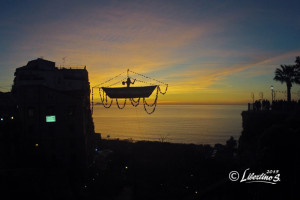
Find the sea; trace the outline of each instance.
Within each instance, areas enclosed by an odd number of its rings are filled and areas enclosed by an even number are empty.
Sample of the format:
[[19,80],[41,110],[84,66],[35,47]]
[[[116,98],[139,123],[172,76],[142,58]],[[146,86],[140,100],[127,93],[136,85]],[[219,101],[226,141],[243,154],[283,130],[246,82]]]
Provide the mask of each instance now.
[[105,139],[126,139],[134,141],[144,140],[147,141],[155,141],[177,143],[207,144],[212,145],[219,143],[224,145],[232,135],[237,141],[242,131],[242,121],[241,112],[247,109],[246,105],[158,105],[154,113],[150,115],[145,112],[143,105],[135,107],[131,105],[126,105],[124,109],[120,110],[117,105],[113,105],[109,108],[105,108],[101,105],[94,105],[93,110],[93,117],[96,133],[101,133],[101,137]]

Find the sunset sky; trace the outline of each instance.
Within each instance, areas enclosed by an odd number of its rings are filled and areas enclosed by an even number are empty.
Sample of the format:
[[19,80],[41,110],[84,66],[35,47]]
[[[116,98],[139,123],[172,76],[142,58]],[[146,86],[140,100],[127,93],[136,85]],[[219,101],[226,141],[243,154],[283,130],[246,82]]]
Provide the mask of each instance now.
[[[250,95],[252,91],[258,100],[260,91],[264,93],[264,98],[270,99],[270,86],[274,84],[275,90],[285,91],[286,87],[278,82],[273,81],[275,69],[282,64],[293,64],[296,56],[300,56],[300,1],[261,1],[218,1],[210,0],[180,1],[172,0],[168,1],[140,0],[126,1],[74,0],[70,1],[60,0],[43,1],[25,0],[0,0],[0,91],[9,91],[13,81],[15,68],[26,65],[28,61],[39,57],[56,62],[57,66],[64,64],[68,66],[87,66],[92,87],[129,69],[165,82],[169,84],[168,94],[160,97],[159,101],[167,103],[231,104],[236,103],[244,103],[252,101]],[[292,98],[300,99],[300,86],[292,86]],[[277,93],[276,98],[285,98],[285,94]]]

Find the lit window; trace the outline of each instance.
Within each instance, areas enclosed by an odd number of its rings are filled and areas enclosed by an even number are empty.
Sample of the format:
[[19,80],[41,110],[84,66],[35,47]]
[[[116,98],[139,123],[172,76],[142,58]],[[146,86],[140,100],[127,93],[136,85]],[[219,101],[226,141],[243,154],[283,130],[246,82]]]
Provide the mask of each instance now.
[[35,147],[38,147],[39,145],[40,144],[35,144]]
[[67,113],[69,116],[73,116],[75,112],[75,108],[76,107],[72,106],[67,109]]
[[28,115],[29,117],[33,117],[34,115],[34,108],[29,108],[28,111]]
[[1,118],[1,122],[2,121],[5,119]]
[[11,119],[13,120],[14,118],[12,115]]
[[50,122],[56,122],[56,116],[54,115],[50,115],[52,116],[46,116],[46,122],[50,123],[48,122],[52,123]]

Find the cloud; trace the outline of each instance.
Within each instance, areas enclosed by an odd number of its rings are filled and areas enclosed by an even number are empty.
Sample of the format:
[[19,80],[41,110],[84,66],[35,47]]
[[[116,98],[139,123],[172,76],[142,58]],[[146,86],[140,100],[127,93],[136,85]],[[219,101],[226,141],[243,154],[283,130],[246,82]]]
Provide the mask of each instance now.
[[149,73],[164,69],[181,62],[185,60],[184,55],[180,57],[174,57],[174,51],[180,51],[181,46],[186,46],[193,42],[205,32],[205,27],[192,26],[188,24],[181,23],[168,18],[160,18],[154,15],[140,12],[134,12],[117,8],[112,10],[94,10],[90,13],[80,14],[72,21],[68,18],[56,21],[39,24],[32,27],[31,34],[26,34],[15,43],[15,49],[21,53],[25,52],[28,54],[42,56],[49,59],[54,60],[61,64],[63,57],[67,57],[65,64],[72,65],[87,65],[90,72],[90,78],[91,82],[95,83],[99,80],[105,80],[105,77],[110,77],[128,68],[143,73]]
[[[236,64],[232,65],[224,63],[225,67],[214,66],[219,64],[212,63],[204,65],[198,67],[190,66],[191,70],[187,69],[183,70],[179,72],[175,72],[169,75],[170,80],[177,80],[171,83],[170,89],[171,93],[189,93],[193,92],[199,93],[203,92],[204,93],[215,91],[217,93],[223,92],[219,89],[211,88],[211,86],[221,82],[224,82],[221,84],[226,84],[225,79],[230,76],[236,74],[242,74],[241,78],[242,77],[246,80],[250,80],[254,76],[261,76],[267,72],[274,71],[276,67],[278,67],[280,62],[288,60],[289,62],[294,59],[296,55],[300,55],[300,51],[290,51],[282,54],[259,60],[250,63],[244,64]],[[230,89],[228,85],[227,84],[227,89]],[[208,67],[211,65],[216,67]]]
[[[8,38],[11,54],[11,63],[21,63],[20,66],[24,65],[29,60],[42,56],[46,59],[56,61],[58,66],[63,64],[62,58],[66,57],[65,64],[73,66],[86,65],[89,72],[91,86],[98,84],[128,69],[159,79],[170,84],[169,93],[175,95],[201,93],[211,95],[215,93],[222,94],[224,90],[233,91],[238,87],[233,87],[234,75],[240,75],[251,84],[255,83],[251,78],[270,73],[278,63],[289,64],[300,51],[293,51],[297,43],[280,47],[287,42],[282,35],[273,34],[272,39],[264,37],[284,23],[288,18],[277,23],[278,16],[270,19],[270,13],[265,14],[255,4],[242,2],[238,3],[217,3],[213,1],[198,1],[187,3],[180,1],[120,1],[90,1],[86,2],[74,1],[70,2],[64,1],[55,2],[37,3],[24,9],[16,6],[14,14],[6,12],[8,21],[0,20],[0,24],[4,25],[9,28],[4,30],[4,38]],[[291,35],[289,29],[285,29],[287,39]],[[10,65],[15,68],[20,64]],[[257,20],[262,16],[262,21]]]

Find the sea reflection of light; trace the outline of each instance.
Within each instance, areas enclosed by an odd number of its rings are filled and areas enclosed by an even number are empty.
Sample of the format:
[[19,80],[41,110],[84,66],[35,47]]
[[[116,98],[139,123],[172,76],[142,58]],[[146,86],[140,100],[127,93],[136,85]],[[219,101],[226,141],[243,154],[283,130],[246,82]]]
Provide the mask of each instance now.
[[233,106],[199,105],[195,106],[175,105],[158,105],[157,109],[153,115],[146,115],[142,106],[134,107],[127,105],[124,110],[120,110],[113,105],[111,109],[106,109],[101,106],[94,106],[94,116],[93,114],[96,132],[101,132],[104,139],[108,134],[113,138],[140,140],[151,140],[158,141],[163,138],[169,142],[206,144],[225,143],[231,135],[238,139],[242,128],[241,112],[244,108],[244,106]]

